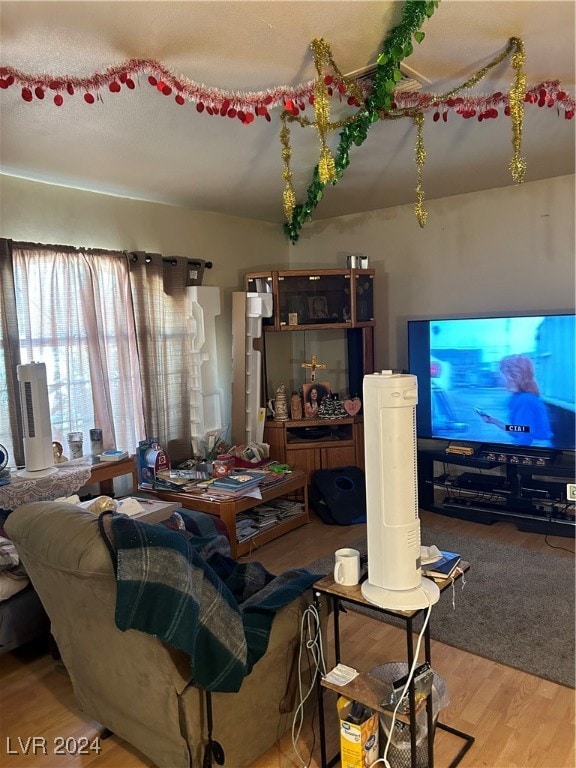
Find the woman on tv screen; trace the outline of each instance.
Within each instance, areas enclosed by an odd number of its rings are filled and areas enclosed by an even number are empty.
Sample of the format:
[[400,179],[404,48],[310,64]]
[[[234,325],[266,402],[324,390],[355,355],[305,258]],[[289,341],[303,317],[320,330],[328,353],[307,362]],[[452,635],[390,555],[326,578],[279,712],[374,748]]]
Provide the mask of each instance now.
[[493,425],[507,433],[514,443],[518,445],[529,446],[536,442],[540,446],[547,447],[551,446],[552,432],[546,407],[541,398],[539,388],[534,376],[534,367],[529,357],[525,355],[508,355],[501,360],[500,370],[505,380],[505,386],[512,393],[508,401],[508,423],[504,422],[483,411],[478,412],[484,422]]

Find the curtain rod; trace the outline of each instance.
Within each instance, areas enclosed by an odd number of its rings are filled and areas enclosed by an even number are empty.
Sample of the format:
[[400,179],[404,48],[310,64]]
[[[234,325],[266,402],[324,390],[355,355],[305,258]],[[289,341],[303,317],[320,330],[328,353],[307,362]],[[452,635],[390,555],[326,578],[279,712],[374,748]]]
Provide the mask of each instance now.
[[[139,260],[140,255],[144,256],[145,263],[151,263],[153,255],[161,255],[159,254],[153,254],[142,252],[126,252],[130,257],[131,261],[135,263]],[[212,269],[213,265],[213,261],[195,260],[187,260],[187,265],[198,269],[203,267],[207,269]],[[171,266],[176,266],[178,262],[182,257],[172,257],[168,258],[162,258],[163,263],[173,265]]]
[[118,250],[112,250],[100,248],[94,248],[79,246],[64,245],[58,244],[58,245],[42,243],[17,241],[12,241],[13,247],[19,248],[25,250],[36,249],[44,249],[58,251],[64,253],[76,253],[80,252],[90,254],[97,254],[115,256],[124,256],[126,252]]

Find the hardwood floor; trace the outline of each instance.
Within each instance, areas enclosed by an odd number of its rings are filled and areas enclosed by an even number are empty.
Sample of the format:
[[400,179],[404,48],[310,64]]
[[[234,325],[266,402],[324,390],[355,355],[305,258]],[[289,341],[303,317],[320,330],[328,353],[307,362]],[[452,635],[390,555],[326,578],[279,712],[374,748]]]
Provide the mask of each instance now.
[[[575,768],[575,694],[573,690],[433,641],[432,646],[433,666],[446,682],[451,703],[441,714],[441,721],[475,736],[476,741],[460,765],[464,768]],[[83,717],[75,701],[68,677],[46,651],[33,653],[24,649],[0,656],[0,765],[4,768],[152,768],[152,763],[115,736],[101,742],[102,753],[79,756],[53,754],[56,737],[91,740],[99,734],[100,725]],[[366,526],[325,526],[316,517],[309,525],[291,532],[240,560],[256,559],[274,572],[305,565],[359,538]],[[379,663],[405,658],[405,630],[350,612],[341,617],[342,658],[364,671]],[[500,522],[489,527],[423,511],[421,518],[426,527],[452,531],[459,534],[493,539],[573,559],[574,540],[549,536],[550,548],[541,534],[519,533],[513,524]],[[251,768],[296,768],[302,765],[294,753],[289,733],[255,763]],[[319,767],[318,724],[316,716],[306,722],[297,745],[300,754],[311,768]],[[446,768],[462,744],[459,739],[439,730],[435,742],[435,766]],[[327,699],[329,755],[335,754],[338,747],[337,720],[329,715],[334,701]],[[25,738],[37,735],[36,749],[31,741],[25,754]],[[328,647],[328,665],[333,657]]]

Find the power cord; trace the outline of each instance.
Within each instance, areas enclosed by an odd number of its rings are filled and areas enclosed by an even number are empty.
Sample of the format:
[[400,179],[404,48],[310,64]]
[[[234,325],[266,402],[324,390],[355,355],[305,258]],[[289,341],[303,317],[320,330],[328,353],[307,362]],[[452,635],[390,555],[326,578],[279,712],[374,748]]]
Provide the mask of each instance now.
[[463,569],[458,565],[454,570],[450,578],[451,580],[451,588],[452,604],[453,610],[456,610],[455,594],[455,583],[458,576],[461,576],[461,589],[463,590],[466,584],[465,573]]
[[[320,615],[315,605],[310,604],[303,613],[300,629],[300,641],[298,661],[299,702],[294,715],[292,727],[292,742],[293,750],[298,760],[304,768],[309,768],[311,755],[307,761],[303,759],[297,748],[297,743],[304,723],[304,707],[306,702],[315,688],[317,675],[325,676],[326,670],[322,641]],[[304,693],[302,680],[303,676],[302,663],[302,657],[305,650],[311,659],[310,669],[312,673],[308,690]]]
[[[391,743],[398,710],[408,691],[414,675],[415,670],[418,665],[418,659],[422,640],[431,615],[432,604],[428,595],[425,591],[424,593],[428,602],[428,606],[425,618],[419,634],[413,660],[406,683],[399,697],[393,712],[388,736],[383,755],[372,763],[369,768],[383,762],[386,768],[392,768],[387,758],[388,751]],[[411,727],[415,727],[415,723],[411,723]],[[431,738],[431,734],[428,734],[428,738]]]

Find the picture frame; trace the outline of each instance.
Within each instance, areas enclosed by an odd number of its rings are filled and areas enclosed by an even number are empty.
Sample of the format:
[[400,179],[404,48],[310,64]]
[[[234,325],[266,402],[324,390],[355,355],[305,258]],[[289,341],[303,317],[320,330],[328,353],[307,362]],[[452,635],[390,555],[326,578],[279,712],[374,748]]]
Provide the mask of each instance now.
[[[320,404],[325,397],[330,397],[331,393],[331,386],[329,382],[307,382],[303,386],[304,418],[318,418],[318,412]],[[316,390],[316,395],[314,395],[313,390]]]
[[308,311],[309,319],[313,320],[318,319],[325,319],[329,318],[327,298],[322,295],[318,295],[314,296],[308,297]]

